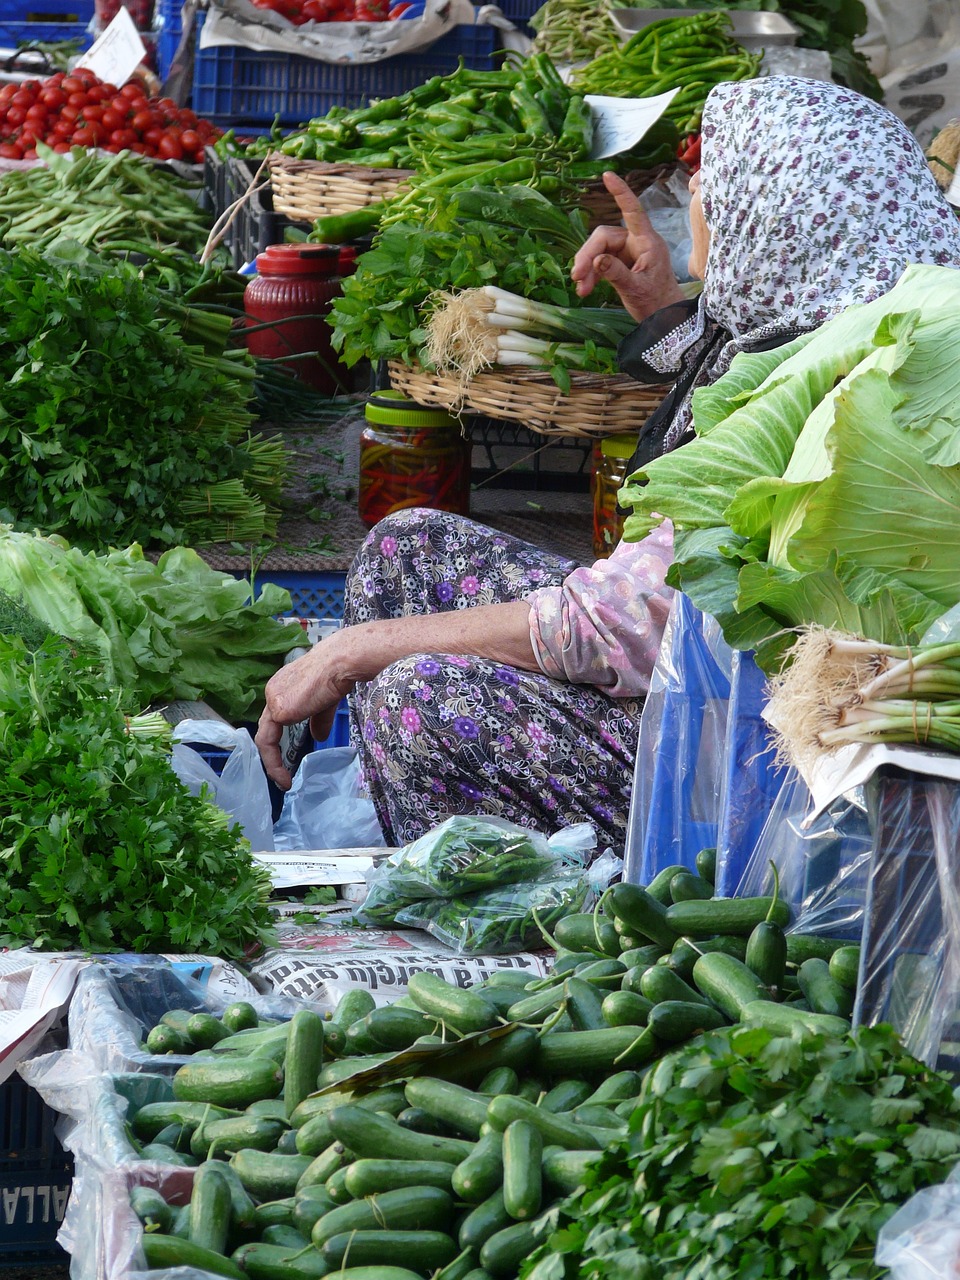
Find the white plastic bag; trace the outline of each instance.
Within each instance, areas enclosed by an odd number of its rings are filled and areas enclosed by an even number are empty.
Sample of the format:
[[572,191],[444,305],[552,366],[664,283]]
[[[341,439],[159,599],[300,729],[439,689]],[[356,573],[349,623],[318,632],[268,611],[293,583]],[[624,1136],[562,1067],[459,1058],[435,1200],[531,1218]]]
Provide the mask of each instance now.
[[[218,720],[184,720],[174,727],[173,768],[181,782],[196,796],[205,784],[214,803],[239,823],[253,850],[268,852],[274,850],[272,812],[267,780],[258,751],[249,732]],[[229,752],[229,756],[219,776],[195,749],[186,743],[194,743]]]
[[887,1222],[879,1231],[875,1255],[877,1265],[889,1267],[891,1280],[945,1280],[960,1274],[960,1182],[956,1169],[944,1184],[923,1189],[912,1196]]
[[360,792],[360,769],[357,751],[349,746],[310,752],[302,761],[284,798],[283,809],[273,829],[274,848],[279,851],[381,847],[384,842],[372,801]]

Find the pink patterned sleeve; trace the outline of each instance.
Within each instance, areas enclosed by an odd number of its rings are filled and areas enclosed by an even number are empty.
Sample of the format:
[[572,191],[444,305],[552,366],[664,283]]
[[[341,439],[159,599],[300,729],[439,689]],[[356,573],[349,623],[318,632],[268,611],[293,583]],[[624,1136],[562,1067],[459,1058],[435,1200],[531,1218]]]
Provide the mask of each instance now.
[[545,675],[575,683],[594,684],[616,698],[646,695],[674,592],[663,583],[672,558],[673,533],[670,521],[666,521],[639,543],[620,542],[609,558],[573,571],[559,587],[543,588],[529,596],[531,640],[538,664]]

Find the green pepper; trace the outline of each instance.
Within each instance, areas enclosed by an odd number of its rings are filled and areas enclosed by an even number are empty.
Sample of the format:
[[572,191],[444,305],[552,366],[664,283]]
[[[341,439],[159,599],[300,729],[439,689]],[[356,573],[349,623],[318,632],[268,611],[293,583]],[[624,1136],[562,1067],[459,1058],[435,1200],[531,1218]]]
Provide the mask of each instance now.
[[421,136],[429,144],[432,140],[441,139],[458,142],[468,138],[472,128],[472,122],[468,119],[459,117],[449,120],[436,122],[430,131],[424,131]]
[[576,155],[588,156],[593,142],[594,125],[591,110],[582,95],[573,95],[567,107],[559,137],[559,144],[561,148],[567,149]]
[[510,100],[525,131],[538,135],[548,135],[552,133],[547,115],[543,107],[532,94],[520,85],[510,93]]
[[571,97],[570,93],[566,90],[562,93],[551,88],[539,89],[535,95],[536,101],[540,103],[546,115],[551,131],[558,134],[562,130]]
[[360,126],[379,123],[400,118],[404,113],[404,104],[400,97],[392,97],[378,100],[363,108],[358,108],[350,111],[348,116],[350,123],[356,126]]
[[311,242],[327,244],[339,244],[358,239],[374,231],[386,207],[385,202],[379,202],[344,214],[326,216],[315,220],[310,236]]
[[380,123],[362,124],[358,127],[361,143],[381,147],[388,148],[396,142],[404,141],[408,132],[405,122],[389,121]]
[[539,51],[526,59],[523,65],[523,78],[528,84],[532,82],[535,87],[546,89],[552,89],[558,93],[569,94],[569,89],[562,79],[552,59],[544,51]]

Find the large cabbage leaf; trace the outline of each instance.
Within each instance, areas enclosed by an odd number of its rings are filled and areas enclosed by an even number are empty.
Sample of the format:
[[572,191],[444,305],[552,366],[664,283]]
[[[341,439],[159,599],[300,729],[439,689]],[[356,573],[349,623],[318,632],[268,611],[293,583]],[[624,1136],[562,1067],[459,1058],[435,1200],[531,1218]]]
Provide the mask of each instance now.
[[769,668],[782,650],[783,629],[816,622],[892,642],[914,639],[944,609],[960,601],[960,308],[960,271],[914,265],[887,295],[869,304],[852,307],[814,333],[775,352],[736,357],[729,374],[694,397],[695,441],[632,476],[620,497],[632,509],[625,536],[641,537],[665,515],[676,528],[675,561],[668,579],[719,620],[730,644],[755,649]]
[[140,707],[164,701],[204,699],[235,724],[258,718],[264,685],[289,650],[303,640],[299,628],[285,626],[272,616],[290,608],[289,592],[269,584],[251,604],[249,583],[212,569],[191,548],[172,548],[155,563],[147,559],[138,544],[101,554],[72,547],[60,537],[45,537],[0,526],[0,587],[57,633],[100,650],[103,672],[113,686],[122,690],[131,706]]

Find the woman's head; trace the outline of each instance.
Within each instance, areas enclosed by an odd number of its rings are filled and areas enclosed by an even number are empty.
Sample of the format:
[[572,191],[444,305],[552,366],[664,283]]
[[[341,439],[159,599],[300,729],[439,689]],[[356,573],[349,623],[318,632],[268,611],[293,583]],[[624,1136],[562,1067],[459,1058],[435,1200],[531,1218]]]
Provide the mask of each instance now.
[[852,303],[867,301],[889,290],[910,261],[960,267],[960,224],[940,193],[916,140],[891,112],[859,94],[829,83],[791,77],[767,77],[717,86],[708,97],[703,115],[700,199],[711,242],[704,277],[704,299],[709,315],[738,336],[766,325],[817,325]]

